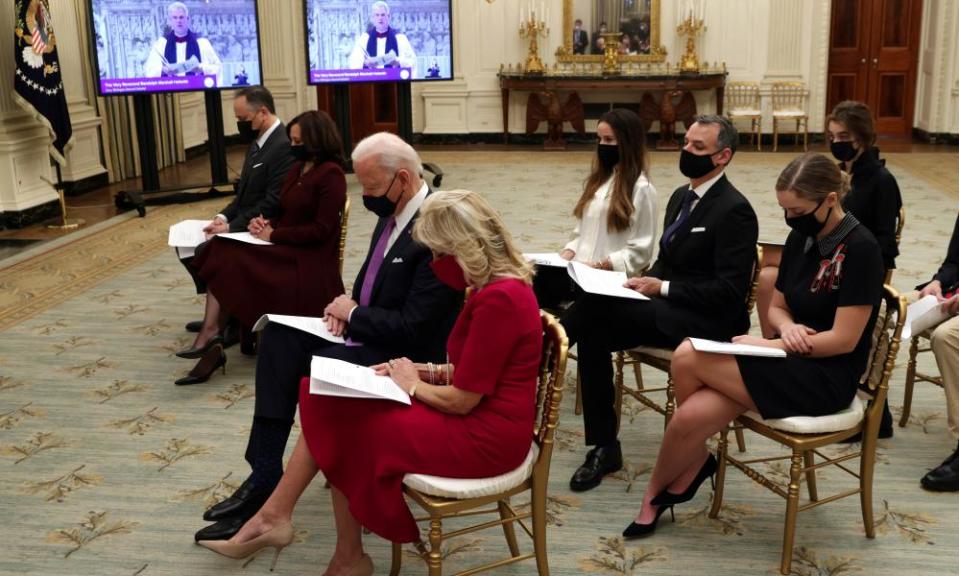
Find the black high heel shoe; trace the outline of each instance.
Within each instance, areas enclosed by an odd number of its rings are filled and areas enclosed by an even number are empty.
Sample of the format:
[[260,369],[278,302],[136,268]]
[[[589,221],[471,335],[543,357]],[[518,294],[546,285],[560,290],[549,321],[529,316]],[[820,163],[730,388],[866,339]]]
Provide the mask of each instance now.
[[208,350],[188,375],[175,381],[175,385],[189,385],[202,383],[206,382],[217,369],[221,369],[224,374],[227,358],[223,349],[222,345],[218,344]]
[[682,494],[674,494],[669,492],[665,489],[650,501],[651,505],[671,505],[683,503],[693,499],[701,484],[709,477],[715,490],[715,483],[714,476],[718,467],[718,462],[711,452],[694,479],[688,488]]
[[660,517],[666,510],[670,511],[672,521],[675,522],[675,518],[672,504],[658,507],[654,520],[650,523],[646,524],[640,524],[633,522],[624,530],[622,534],[624,538],[629,539],[641,538],[652,534],[656,529]]
[[175,353],[175,356],[186,359],[197,359],[202,357],[214,346],[222,344],[223,340],[222,335],[218,334],[209,339],[206,344],[201,347],[191,347],[183,349]]

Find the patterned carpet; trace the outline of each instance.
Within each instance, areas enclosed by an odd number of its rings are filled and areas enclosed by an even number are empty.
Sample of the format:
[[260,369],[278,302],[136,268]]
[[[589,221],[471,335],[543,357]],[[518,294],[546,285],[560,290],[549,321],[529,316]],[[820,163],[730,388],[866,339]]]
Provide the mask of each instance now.
[[[248,562],[226,560],[192,544],[204,508],[231,492],[248,474],[242,454],[250,424],[254,361],[230,349],[227,372],[202,385],[179,389],[171,383],[191,367],[172,353],[189,342],[182,323],[200,317],[202,301],[165,243],[167,225],[186,217],[200,217],[220,207],[210,203],[152,209],[146,219],[122,218],[11,265],[0,261],[0,507],[8,518],[0,527],[0,575],[197,575],[266,573],[270,559],[266,553]],[[772,574],[778,571],[784,503],[738,473],[729,473],[724,511],[717,521],[706,518],[709,490],[677,509],[676,525],[665,523],[652,539],[624,544],[616,537],[635,512],[662,434],[662,419],[631,402],[625,405],[622,438],[628,466],[588,494],[570,494],[566,482],[584,455],[581,420],[572,413],[572,390],[567,390],[551,476],[549,551],[553,574]],[[877,539],[864,538],[858,499],[846,499],[799,515],[794,572],[801,575],[882,574],[952,574],[959,551],[959,495],[925,493],[918,486],[918,477],[949,454],[956,444],[946,434],[941,390],[919,383],[910,423],[882,444],[875,484]],[[486,193],[528,252],[559,247],[572,225],[571,212],[589,161],[589,153],[493,152],[432,152],[425,155],[446,170],[445,189],[468,188]],[[906,290],[930,275],[943,256],[954,219],[959,191],[949,168],[956,156],[916,154],[889,156],[889,166],[899,179],[908,211],[895,285]],[[334,542],[328,495],[318,481],[306,493],[296,513],[297,542],[282,554],[276,574],[321,574]],[[774,180],[791,155],[740,153],[729,171],[730,180],[748,195],[760,215],[762,239],[782,240],[786,230],[773,190]],[[506,551],[501,531],[492,530],[451,542],[446,550],[447,574]],[[346,279],[351,282],[367,249],[373,218],[354,200],[348,240]],[[675,154],[655,153],[651,175],[663,208],[670,191],[681,182]],[[365,540],[381,574],[388,568],[388,544],[371,535]],[[901,353],[890,396],[894,411],[901,405],[905,353]],[[820,493],[851,486],[836,471],[821,474]],[[761,455],[775,448],[747,434],[748,451]],[[404,574],[424,574],[426,567],[408,555]],[[501,570],[505,574],[534,574],[532,563]],[[645,372],[648,384],[662,381],[660,373]],[[927,353],[919,365],[933,370],[932,358]],[[769,466],[783,481],[784,466]],[[350,192],[357,201],[360,189],[351,181]]]

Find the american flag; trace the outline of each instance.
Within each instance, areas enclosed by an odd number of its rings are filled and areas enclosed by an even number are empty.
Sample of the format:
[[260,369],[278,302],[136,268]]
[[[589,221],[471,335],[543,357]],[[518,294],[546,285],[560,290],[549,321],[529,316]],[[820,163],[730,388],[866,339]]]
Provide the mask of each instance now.
[[37,11],[37,16],[35,26],[31,37],[32,49],[38,55],[43,53],[47,45],[46,43],[45,24],[42,6],[41,9]]

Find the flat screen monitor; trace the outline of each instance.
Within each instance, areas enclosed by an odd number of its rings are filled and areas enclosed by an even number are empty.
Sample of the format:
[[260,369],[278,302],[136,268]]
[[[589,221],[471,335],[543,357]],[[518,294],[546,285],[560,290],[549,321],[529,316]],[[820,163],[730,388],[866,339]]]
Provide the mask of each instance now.
[[98,77],[98,90],[101,95],[120,95],[142,93],[196,91],[236,88],[260,84],[262,76],[258,33],[257,0],[89,0],[93,34],[92,40]]
[[308,59],[308,80],[310,84],[391,81],[428,81],[449,80],[453,78],[451,0],[304,0]]

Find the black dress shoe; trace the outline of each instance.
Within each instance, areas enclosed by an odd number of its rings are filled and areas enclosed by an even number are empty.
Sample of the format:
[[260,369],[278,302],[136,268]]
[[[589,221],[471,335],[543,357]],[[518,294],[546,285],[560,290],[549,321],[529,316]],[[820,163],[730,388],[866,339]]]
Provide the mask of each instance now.
[[605,475],[620,470],[622,466],[622,458],[620,445],[618,441],[613,444],[594,448],[588,452],[584,464],[577,469],[570,481],[570,489],[578,492],[589,490],[599,485]]
[[[878,439],[888,439],[893,437],[893,421],[887,399],[882,415],[878,435]],[[840,443],[856,443],[862,441],[862,434],[860,433],[839,442]]]
[[718,462],[711,452],[688,488],[682,494],[674,494],[664,489],[661,493],[652,499],[650,503],[653,505],[672,505],[686,502],[692,500],[701,484],[708,478],[712,479],[718,468]]
[[212,337],[202,346],[198,347],[192,346],[188,348],[185,348],[175,353],[175,356],[185,359],[195,359],[203,357],[211,348],[218,345],[222,345],[222,337],[218,334]]
[[198,321],[193,321],[186,323],[185,328],[187,332],[195,333],[199,333],[202,328],[203,324],[202,320]]
[[660,516],[668,509],[671,515],[672,521],[675,522],[672,504],[658,507],[654,520],[648,524],[640,524],[633,522],[624,530],[622,534],[625,539],[632,539],[641,538],[650,535],[655,532]]
[[195,541],[208,540],[228,540],[234,536],[242,527],[249,518],[244,515],[225,518],[204,528],[195,533]]
[[188,375],[175,381],[175,385],[192,385],[206,382],[217,369],[222,369],[224,375],[227,358],[223,350],[222,345],[216,345],[207,351],[207,352],[191,370]]
[[227,518],[246,515],[246,519],[252,517],[266,501],[272,492],[272,488],[266,489],[256,486],[248,477],[231,496],[208,509],[203,515],[203,519],[207,521],[218,521]]
[[921,480],[921,485],[925,490],[940,492],[948,492],[959,491],[959,447],[957,450],[939,466],[926,474]]

